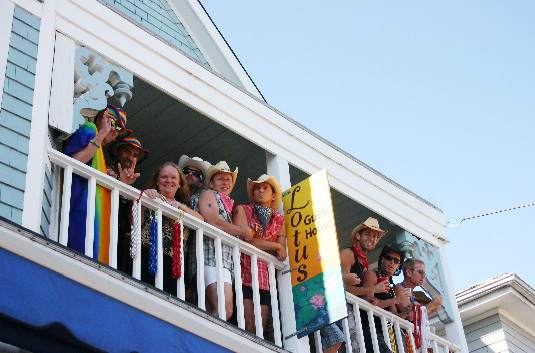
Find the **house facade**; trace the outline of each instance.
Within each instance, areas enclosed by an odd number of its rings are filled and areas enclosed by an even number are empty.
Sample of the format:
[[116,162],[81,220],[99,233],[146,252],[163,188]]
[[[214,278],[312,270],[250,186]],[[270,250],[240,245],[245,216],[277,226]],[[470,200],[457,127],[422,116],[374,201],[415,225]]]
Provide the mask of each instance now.
[[514,273],[508,273],[477,284],[457,293],[457,299],[467,341],[469,352],[535,352],[535,290],[526,283]]
[[[444,212],[305,128],[266,103],[261,94],[198,0],[0,0],[0,76],[4,81],[0,105],[0,261],[3,266],[0,315],[8,330],[0,334],[0,342],[30,350],[27,334],[35,338],[36,345],[73,347],[93,351],[285,351],[306,352],[319,345],[318,335],[313,339],[296,337],[290,281],[284,271],[287,264],[198,220],[183,216],[181,226],[193,229],[198,241],[207,236],[233,247],[237,259],[242,252],[269,263],[272,285],[273,340],[264,340],[261,327],[255,336],[244,331],[242,308],[237,304],[237,326],[204,312],[204,292],[199,290],[199,308],[185,301],[184,278],[177,280],[177,297],[164,293],[160,271],[152,287],[139,282],[140,259],[135,259],[132,275],[116,271],[117,203],[120,196],[135,201],[152,171],[167,160],[177,161],[181,155],[198,156],[213,163],[224,160],[240,172],[233,196],[238,202],[247,203],[245,180],[266,173],[276,176],[284,190],[322,169],[328,170],[340,248],[348,246],[350,230],[370,216],[376,217],[388,232],[369,258],[376,263],[381,246],[394,242],[401,243],[408,255],[424,260],[429,274],[424,287],[428,293],[445,297],[437,318],[443,325],[442,337],[433,335],[433,347],[438,351],[468,351],[444,250],[447,241]],[[128,125],[152,155],[139,169],[142,178],[133,186],[124,185],[60,153],[66,137],[108,103],[124,108],[128,115]],[[73,172],[88,179],[91,191],[98,184],[112,191],[112,238],[109,264],[102,264],[92,259],[92,253],[79,254],[66,247],[69,191]],[[359,316],[359,308],[382,319],[384,332],[391,326],[399,342],[403,341],[402,332],[412,330],[409,324],[348,294],[355,311],[349,315]],[[142,196],[140,203],[162,216],[178,218],[175,209]],[[242,293],[237,289],[236,299],[239,304]]]

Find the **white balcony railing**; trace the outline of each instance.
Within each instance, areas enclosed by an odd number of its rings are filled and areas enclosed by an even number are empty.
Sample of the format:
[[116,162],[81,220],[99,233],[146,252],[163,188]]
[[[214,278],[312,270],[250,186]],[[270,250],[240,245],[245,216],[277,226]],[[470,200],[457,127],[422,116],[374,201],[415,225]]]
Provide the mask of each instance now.
[[[257,336],[264,338],[262,325],[257,267],[257,260],[267,263],[269,271],[274,343],[282,348],[281,319],[283,323],[293,321],[284,319],[286,315],[294,316],[293,312],[280,312],[277,291],[277,279],[282,275],[281,271],[286,265],[275,257],[208,224],[186,214],[181,217],[178,210],[159,200],[153,200],[144,195],[140,199],[141,205],[155,211],[158,223],[157,271],[155,277],[155,287],[163,290],[162,216],[172,219],[180,219],[181,227],[185,226],[193,230],[196,238],[197,286],[198,306],[205,311],[205,299],[203,238],[206,236],[214,239],[216,250],[217,285],[219,318],[226,319],[221,246],[225,244],[233,248],[236,303],[243,303],[240,258],[242,253],[251,256],[253,284],[253,296],[256,332]],[[59,196],[53,199],[50,233],[50,238],[67,246],[69,221],[72,175],[74,173],[88,179],[88,194],[85,255],[93,257],[93,240],[94,199],[97,184],[111,190],[111,213],[109,260],[109,265],[117,269],[118,219],[119,197],[122,196],[130,200],[138,200],[140,191],[98,171],[49,147],[48,154],[50,162],[63,170],[63,183],[59,185],[59,175],[54,185],[62,191],[61,210],[59,206]],[[365,347],[364,333],[360,315],[365,312],[368,317],[372,343],[375,352],[379,352],[374,317],[380,318],[385,343],[390,346],[388,325],[393,325],[399,353],[406,353],[402,330],[409,332],[412,339],[413,324],[346,292],[348,303],[354,307],[350,314],[355,318],[358,346]],[[433,334],[431,335],[433,352],[456,352],[460,348]],[[140,281],[141,275],[141,256],[137,256],[133,261],[132,276]],[[177,298],[186,299],[184,275],[177,279]],[[343,330],[347,339],[346,352],[353,352],[349,332],[348,319],[343,319]],[[240,329],[245,329],[243,305],[236,305],[237,322]],[[314,335],[317,352],[322,351],[320,335],[317,331]],[[281,301],[292,301],[292,293],[281,293]],[[184,244],[181,244],[182,274],[184,274]],[[294,307],[292,303],[284,303],[283,307]],[[141,206],[137,216],[141,219]]]

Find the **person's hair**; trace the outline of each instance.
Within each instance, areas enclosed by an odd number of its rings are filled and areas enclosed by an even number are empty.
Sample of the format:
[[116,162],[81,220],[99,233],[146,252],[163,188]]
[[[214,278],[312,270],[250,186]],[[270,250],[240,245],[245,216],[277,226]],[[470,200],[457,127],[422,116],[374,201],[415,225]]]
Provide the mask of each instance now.
[[189,189],[184,175],[180,169],[179,169],[178,165],[173,162],[169,161],[170,162],[166,162],[157,168],[156,172],[150,177],[146,185],[146,189],[155,189],[159,192],[157,184],[157,180],[162,169],[168,166],[172,166],[178,171],[179,175],[179,188],[176,193],[174,197],[176,200],[182,203],[189,204],[191,199]]
[[406,271],[410,269],[414,269],[414,265],[418,263],[424,264],[425,263],[421,260],[413,258],[409,258],[405,260],[402,267],[404,276],[406,276]]

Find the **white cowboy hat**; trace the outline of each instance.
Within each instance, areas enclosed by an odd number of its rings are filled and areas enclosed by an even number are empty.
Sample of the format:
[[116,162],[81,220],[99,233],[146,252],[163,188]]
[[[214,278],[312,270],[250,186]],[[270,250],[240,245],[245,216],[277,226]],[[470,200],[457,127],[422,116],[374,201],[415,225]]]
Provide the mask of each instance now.
[[[193,166],[199,169],[203,175],[203,179],[202,178],[203,185],[204,185],[208,184],[204,181],[208,180],[209,180],[207,177],[207,173],[211,165],[208,161],[205,161],[198,157],[190,157],[186,155],[182,155],[179,160],[178,165],[178,166],[181,171],[186,167],[191,166]],[[204,178],[207,178],[206,180]]]
[[259,184],[265,182],[272,186],[274,192],[276,197],[272,202],[270,206],[275,212],[279,209],[282,199],[282,191],[279,183],[275,177],[262,174],[255,182],[249,178],[247,181],[247,189],[250,202],[252,204],[254,203],[253,196],[253,190],[255,184]]
[[237,176],[238,172],[238,166],[233,173],[227,163],[225,161],[221,161],[216,164],[211,166],[210,166],[207,172],[206,179],[207,183],[211,181],[212,177],[217,173],[222,172],[230,173],[231,174],[233,179],[233,183],[237,182],[236,181]]
[[378,231],[379,234],[378,239],[379,239],[383,236],[388,233],[388,231],[380,230],[378,220],[372,217],[370,217],[363,223],[362,223],[353,230],[350,236],[350,242],[353,244],[357,243],[356,242],[356,234],[361,230],[367,228],[369,228],[373,230]]

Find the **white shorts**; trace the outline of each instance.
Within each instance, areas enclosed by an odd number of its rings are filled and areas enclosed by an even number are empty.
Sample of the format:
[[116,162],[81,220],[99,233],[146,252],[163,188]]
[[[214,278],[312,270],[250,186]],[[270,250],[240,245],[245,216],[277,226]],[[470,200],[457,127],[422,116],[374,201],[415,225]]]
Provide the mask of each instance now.
[[[211,284],[217,282],[217,276],[216,267],[212,266],[209,266],[205,265],[204,268],[204,275],[205,287],[206,287]],[[228,283],[232,283],[231,273],[228,269],[224,268],[223,270],[223,274],[224,282]]]

